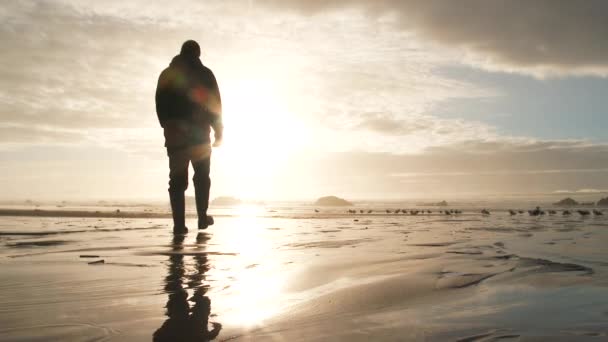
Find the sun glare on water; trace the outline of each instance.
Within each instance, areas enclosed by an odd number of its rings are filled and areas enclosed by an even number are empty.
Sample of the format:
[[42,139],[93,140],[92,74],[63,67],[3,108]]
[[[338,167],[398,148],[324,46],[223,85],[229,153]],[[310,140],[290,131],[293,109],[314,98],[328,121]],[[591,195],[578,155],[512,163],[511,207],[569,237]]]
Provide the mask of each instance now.
[[230,281],[230,287],[220,293],[221,298],[217,298],[223,318],[235,324],[249,327],[263,324],[265,320],[272,318],[283,310],[279,295],[283,291],[287,281],[287,274],[275,271],[279,264],[272,241],[264,234],[267,228],[259,216],[264,212],[264,207],[255,205],[242,205],[234,208],[236,219],[229,228],[214,236],[214,242],[223,248],[236,254],[233,258],[219,258],[214,266],[217,270],[236,269],[240,271],[231,274]]

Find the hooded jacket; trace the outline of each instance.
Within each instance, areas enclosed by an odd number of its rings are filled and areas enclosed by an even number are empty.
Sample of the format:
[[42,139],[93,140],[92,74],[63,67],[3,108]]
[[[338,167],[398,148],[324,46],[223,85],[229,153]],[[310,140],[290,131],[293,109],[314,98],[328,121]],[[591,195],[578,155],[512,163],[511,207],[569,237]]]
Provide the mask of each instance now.
[[180,54],[174,57],[169,66],[160,74],[156,91],[156,110],[160,125],[164,128],[165,138],[165,147],[182,147],[210,143],[210,128],[212,127],[216,137],[221,137],[223,129],[221,117],[222,113],[221,99],[218,84],[212,71],[203,65],[199,58]]

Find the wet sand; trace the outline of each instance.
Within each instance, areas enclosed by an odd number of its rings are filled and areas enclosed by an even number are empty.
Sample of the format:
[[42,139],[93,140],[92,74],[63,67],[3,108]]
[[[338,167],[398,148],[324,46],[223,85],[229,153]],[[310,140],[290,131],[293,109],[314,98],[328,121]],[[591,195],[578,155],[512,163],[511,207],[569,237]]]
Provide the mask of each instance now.
[[608,219],[604,217],[514,216],[498,212],[486,217],[473,212],[460,216],[348,215],[337,213],[326,215],[283,213],[279,210],[267,210],[271,215],[244,211],[238,215],[224,216],[219,211],[216,225],[201,233],[192,229],[188,235],[174,238],[167,218],[97,217],[50,217],[0,216],[0,340],[5,341],[177,341],[395,341],[599,341],[608,339]]

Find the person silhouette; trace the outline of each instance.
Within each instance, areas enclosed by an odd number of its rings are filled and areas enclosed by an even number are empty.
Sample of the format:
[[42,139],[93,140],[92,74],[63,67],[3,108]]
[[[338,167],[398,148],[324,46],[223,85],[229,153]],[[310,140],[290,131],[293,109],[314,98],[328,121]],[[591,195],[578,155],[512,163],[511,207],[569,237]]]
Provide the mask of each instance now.
[[[168,271],[165,281],[164,291],[168,294],[168,300],[165,307],[167,319],[153,334],[153,342],[181,341],[186,342],[193,341],[201,342],[214,340],[219,334],[222,327],[221,323],[212,322],[209,330],[209,319],[211,312],[211,302],[206,293],[209,287],[204,285],[205,273],[210,269],[206,253],[198,253],[194,256],[196,273],[187,277],[186,267],[184,263],[183,244],[183,235],[176,235],[172,242],[172,251],[169,257]],[[188,301],[188,293],[184,286],[184,280],[188,280],[187,287],[193,289],[193,296]],[[204,244],[208,238],[200,233],[196,240],[200,244]],[[191,308],[189,301],[194,303]]]
[[212,146],[210,136],[211,127],[214,132],[214,147],[221,145],[223,133],[221,98],[217,81],[212,71],[201,63],[199,43],[191,39],[183,43],[180,53],[173,58],[169,66],[161,72],[158,81],[155,98],[158,120],[164,132],[165,144],[169,160],[169,195],[174,225],[172,230],[176,234],[183,234],[188,232],[185,222],[185,191],[188,186],[188,167],[191,162],[194,170],[193,180],[199,229],[204,229],[213,224],[213,218],[207,215],[211,182],[210,177],[210,162]]

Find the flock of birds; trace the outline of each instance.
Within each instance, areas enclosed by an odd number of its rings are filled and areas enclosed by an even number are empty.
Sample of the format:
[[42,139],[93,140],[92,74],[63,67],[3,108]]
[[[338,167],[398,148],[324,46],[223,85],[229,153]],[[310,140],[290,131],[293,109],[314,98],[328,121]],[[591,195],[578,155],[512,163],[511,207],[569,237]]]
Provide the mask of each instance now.
[[[580,209],[575,211],[567,210],[562,210],[561,213],[564,216],[569,216],[573,214],[573,211],[577,213],[581,216],[588,216],[592,214],[596,216],[602,216],[603,212],[599,210],[595,209],[591,210],[584,209]],[[533,210],[528,210],[528,214],[531,216],[542,216],[547,214],[550,215],[555,215],[559,213],[555,210],[549,210],[546,212],[539,207],[535,207],[537,208]],[[514,210],[509,210],[510,215],[513,216],[520,214],[524,214],[523,210],[516,211]],[[490,212],[484,209],[488,215]]]
[[[602,211],[597,209],[589,210],[585,209],[571,210],[564,209],[559,212],[556,210],[543,210],[539,207],[534,208],[536,209],[526,211],[531,216],[556,215],[560,213],[564,216],[569,216],[577,213],[582,217],[593,215],[596,216],[602,216],[604,215]],[[398,214],[411,215],[413,216],[421,214],[433,214],[433,211],[429,210],[424,210],[389,209],[385,209],[386,214]],[[349,214],[370,214],[374,213],[374,210],[368,209],[350,209],[346,212]],[[437,213],[450,216],[462,214],[461,210],[448,209],[444,210],[439,210]],[[525,214],[525,210],[515,210],[509,209],[508,212],[511,216]],[[491,212],[487,209],[481,209],[481,215],[491,215]],[[321,211],[318,209],[314,209],[317,214]],[[384,211],[376,211],[381,213]]]
[[[393,210],[391,209],[387,209],[384,211],[388,214],[408,214],[413,216],[420,214],[431,214],[434,212],[430,210],[415,210],[397,209]],[[359,211],[351,209],[351,210],[346,211],[350,214],[355,214],[359,213],[364,215],[365,213],[370,214],[374,213],[374,211],[370,209],[366,210],[359,210]],[[451,215],[462,214],[462,210],[440,210],[439,213],[442,214]],[[316,208],[314,212],[319,212]],[[383,211],[378,211],[381,212]]]

